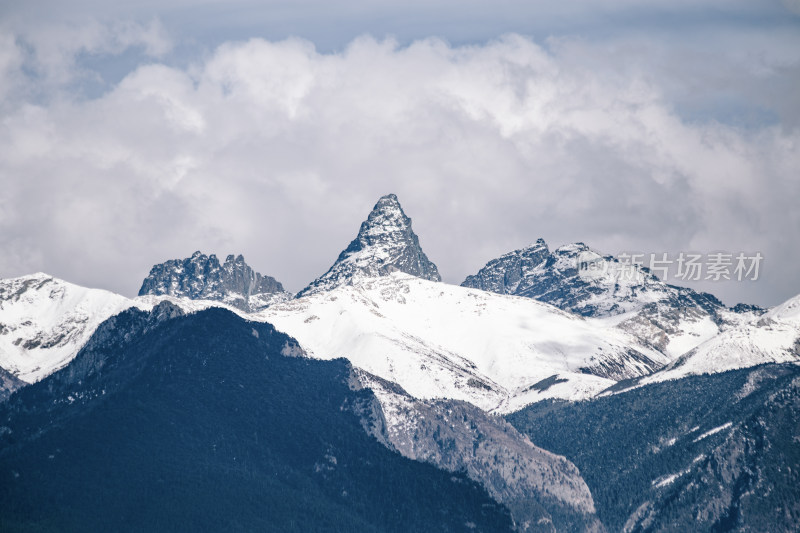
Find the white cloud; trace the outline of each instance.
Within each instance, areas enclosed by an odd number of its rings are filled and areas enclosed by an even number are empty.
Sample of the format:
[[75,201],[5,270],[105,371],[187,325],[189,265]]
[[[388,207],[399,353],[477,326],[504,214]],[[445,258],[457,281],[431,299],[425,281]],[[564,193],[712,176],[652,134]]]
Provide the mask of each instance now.
[[[676,58],[656,43],[643,52],[636,39],[601,44],[572,39],[551,42],[547,49],[515,34],[485,44],[454,47],[434,38],[402,46],[393,41],[358,38],[339,53],[319,53],[311,43],[297,38],[273,43],[259,39],[225,44],[187,69],[155,63],[139,67],[101,97],[85,100],[56,89],[45,102],[5,108],[0,133],[0,179],[7,205],[25,206],[0,215],[0,276],[19,274],[36,267],[77,282],[132,293],[152,263],[200,250],[222,254],[242,252],[253,266],[297,289],[324,271],[352,237],[378,195],[396,191],[414,222],[424,247],[448,281],[457,283],[492,257],[543,236],[555,245],[580,239],[608,252],[637,249],[646,252],[699,250],[762,251],[765,256],[763,279],[757,286],[728,284],[709,287],[727,298],[772,303],[799,291],[798,252],[782,242],[800,228],[800,218],[792,203],[799,197],[800,131],[781,122],[738,127],[711,120],[690,120],[675,111],[675,101],[686,91],[675,86]],[[36,52],[31,60],[68,80],[80,67],[73,59],[79,50],[112,50],[149,41],[141,28],[108,44],[109,30],[91,29],[62,57]],[[705,78],[683,82],[704,87],[720,73],[747,80],[751,62],[728,59],[709,66]],[[784,52],[777,69],[757,74],[773,81],[798,71],[798,56]],[[24,77],[13,46],[8,46],[6,83]],[[768,52],[756,61],[775,64]]]
[[139,48],[146,57],[161,58],[172,49],[172,44],[159,20],[155,18],[146,23],[123,20],[107,22],[89,18],[72,23],[54,22],[32,25],[20,23],[18,28],[11,22],[0,23],[0,79],[18,73],[8,72],[10,67],[24,67],[32,80],[18,88],[25,94],[45,94],[50,90],[79,81],[83,78],[97,76],[97,72],[91,72],[80,67],[80,58],[118,55],[131,48]]

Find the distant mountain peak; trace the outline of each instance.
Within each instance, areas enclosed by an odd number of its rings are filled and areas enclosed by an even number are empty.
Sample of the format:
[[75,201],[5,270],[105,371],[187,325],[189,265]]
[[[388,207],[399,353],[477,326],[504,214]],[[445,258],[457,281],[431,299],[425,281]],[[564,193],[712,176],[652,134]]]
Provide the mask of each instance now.
[[242,255],[235,256],[231,254],[227,256],[225,261],[222,265],[215,254],[207,255],[197,250],[188,259],[175,259],[153,266],[149,274],[142,284],[139,295],[171,296],[196,300],[209,300],[220,301],[244,311],[253,312],[265,308],[273,303],[291,298],[291,294],[284,290],[282,284],[273,278],[254,271],[245,261]]
[[361,225],[357,236],[340,254],[332,267],[322,276],[318,278],[298,294],[300,296],[328,290],[347,283],[358,277],[378,277],[398,271],[432,281],[442,281],[437,268],[424,253],[412,228],[412,221],[405,213],[396,195],[388,194],[381,197]]
[[[700,299],[704,305],[708,298],[689,289],[674,287],[664,283],[646,269],[633,264],[627,264],[614,257],[600,254],[581,241],[567,244],[550,251],[544,239],[538,239],[535,244],[510,252],[488,262],[477,274],[467,277],[462,286],[477,288],[503,294],[510,294],[537,299],[557,306],[562,309],[586,316],[611,316],[637,310],[651,303],[670,300],[675,305],[697,306]],[[587,256],[598,263],[597,272],[580,272],[581,264]],[[722,307],[721,303],[711,302],[711,307]]]
[[375,205],[365,221],[361,225],[358,235],[340,256],[347,256],[371,246],[378,246],[393,241],[398,241],[397,237],[408,237],[416,239],[411,226],[411,219],[405,214],[396,195],[390,194],[381,197]]

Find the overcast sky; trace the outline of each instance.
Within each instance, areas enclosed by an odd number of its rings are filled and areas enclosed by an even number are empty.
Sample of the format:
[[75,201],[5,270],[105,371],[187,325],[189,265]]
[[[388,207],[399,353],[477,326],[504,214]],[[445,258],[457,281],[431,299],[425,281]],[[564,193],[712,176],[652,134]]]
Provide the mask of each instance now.
[[200,250],[222,256],[240,252],[257,271],[274,276],[294,292],[325,271],[351,239],[379,196],[394,191],[412,220],[423,247],[448,282],[459,283],[493,257],[543,238],[553,247],[580,240],[603,253],[760,252],[764,257],[758,282],[698,283],[730,304],[741,301],[772,306],[800,292],[800,0],[530,1],[411,0],[407,1],[136,1],[8,2],[0,4],[0,278],[43,271],[76,283],[134,296],[152,264]]

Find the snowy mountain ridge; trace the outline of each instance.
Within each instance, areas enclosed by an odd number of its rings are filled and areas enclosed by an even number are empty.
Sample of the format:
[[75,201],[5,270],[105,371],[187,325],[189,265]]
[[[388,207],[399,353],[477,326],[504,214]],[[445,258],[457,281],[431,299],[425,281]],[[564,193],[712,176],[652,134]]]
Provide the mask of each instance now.
[[722,331],[698,344],[684,354],[652,374],[635,380],[622,387],[615,387],[608,393],[616,393],[649,384],[681,379],[691,376],[713,374],[771,363],[791,363],[800,364],[800,294],[780,304],[761,314],[738,314],[739,322],[732,321]]
[[[738,325],[760,314],[761,310],[752,306],[740,306],[728,309],[712,295],[665,283],[647,269],[631,263],[625,263],[612,256],[604,256],[582,243],[569,244],[555,249],[551,252],[543,239],[538,239],[534,244],[508,253],[490,261],[476,274],[466,278],[462,285],[502,294],[509,294],[531,298],[552,304],[564,310],[588,317],[603,318],[635,336],[643,343],[659,351],[670,359],[675,359],[729,327]],[[592,269],[586,269],[586,263],[591,263]]]
[[36,382],[66,366],[94,334],[99,325],[111,317],[131,307],[149,311],[162,302],[167,301],[190,313],[213,307],[223,307],[242,316],[247,316],[246,312],[230,304],[214,300],[195,300],[185,297],[145,295],[132,299],[104,290],[82,287],[43,273],[0,280],[0,368],[24,384]]
[[268,322],[298,339],[310,357],[326,359],[345,357],[357,367],[401,386],[420,399],[445,398],[462,399],[482,408],[505,413],[546,398],[577,400],[593,397],[622,379],[635,378],[641,384],[768,363],[800,361],[800,324],[798,319],[799,295],[747,323],[718,334],[672,363],[605,319],[582,318],[534,300],[432,282],[397,272],[388,276],[361,279],[327,292],[279,303],[253,314],[219,301],[148,295],[133,300],[102,290],[79,287],[44,274],[38,274],[0,281],[0,366],[23,385],[43,378],[68,364],[102,321],[131,306],[149,310],[166,300],[191,313],[211,307],[224,307],[247,319]]
[[132,301],[122,296],[100,289],[87,289],[42,273],[32,275],[9,279],[0,280],[0,366],[20,380],[29,383],[37,381],[68,364],[77,352],[88,340],[99,324],[111,316],[133,305]]
[[637,385],[678,379],[692,375],[710,374],[768,363],[800,363],[800,296],[796,296],[772,309],[760,317],[756,317],[732,327],[728,328],[697,346],[659,371],[638,381]]

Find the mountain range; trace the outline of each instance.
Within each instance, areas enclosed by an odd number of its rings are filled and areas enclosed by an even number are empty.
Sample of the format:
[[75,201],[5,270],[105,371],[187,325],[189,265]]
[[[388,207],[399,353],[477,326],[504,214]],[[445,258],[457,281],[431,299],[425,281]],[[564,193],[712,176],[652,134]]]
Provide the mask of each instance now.
[[[353,239],[327,271],[295,295],[233,254],[223,261],[200,252],[153,266],[134,299],[97,289],[82,288],[42,273],[0,281],[0,468],[3,530],[152,530],[185,520],[202,529],[188,508],[202,500],[209,530],[659,531],[694,525],[706,531],[752,530],[771,505],[785,513],[774,531],[790,531],[800,523],[798,392],[800,352],[800,296],[769,310],[742,304],[729,309],[712,295],[665,283],[649,271],[574,242],[551,251],[544,239],[494,259],[458,286],[442,283],[438,269],[425,253],[396,195],[380,197]],[[87,499],[78,501],[66,487],[86,469],[96,473],[77,484]],[[588,258],[602,266],[600,275],[581,276],[580,263]],[[130,470],[151,456],[159,459],[136,475]],[[161,486],[159,502],[147,491]],[[453,496],[430,500],[437,490]],[[135,437],[135,427],[153,437]],[[187,487],[200,479],[196,495]],[[259,504],[261,493],[276,496]],[[414,470],[419,482],[405,482]]]

